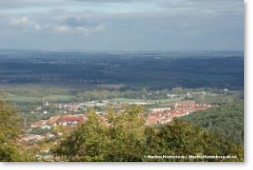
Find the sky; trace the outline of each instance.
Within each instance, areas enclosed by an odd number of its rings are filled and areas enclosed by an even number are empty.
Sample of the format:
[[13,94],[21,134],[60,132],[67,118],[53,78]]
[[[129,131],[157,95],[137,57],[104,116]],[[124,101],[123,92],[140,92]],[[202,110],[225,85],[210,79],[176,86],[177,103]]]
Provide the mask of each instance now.
[[0,49],[70,50],[116,51],[150,51],[189,50],[244,50],[244,0],[0,0]]

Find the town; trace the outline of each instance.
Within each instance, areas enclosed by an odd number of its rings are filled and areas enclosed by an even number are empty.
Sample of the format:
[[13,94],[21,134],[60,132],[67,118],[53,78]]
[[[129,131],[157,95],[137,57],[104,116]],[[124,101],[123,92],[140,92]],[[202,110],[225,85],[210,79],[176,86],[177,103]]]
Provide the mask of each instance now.
[[[194,100],[188,100],[192,95],[197,94],[202,96],[209,95],[202,91],[200,92],[188,92],[183,95],[171,94],[167,94],[167,99],[156,100],[140,99],[120,99],[96,100],[84,102],[68,102],[70,103],[52,102],[43,98],[42,106],[37,107],[31,111],[31,114],[39,114],[43,116],[43,119],[29,123],[24,119],[24,133],[19,138],[19,143],[23,145],[24,150],[35,148],[39,148],[39,143],[45,141],[49,141],[53,144],[57,144],[57,141],[63,136],[67,134],[77,127],[79,124],[84,123],[88,120],[86,113],[89,108],[93,108],[100,119],[105,125],[110,126],[110,123],[108,123],[106,109],[108,108],[112,108],[117,111],[121,111],[126,105],[133,105],[142,106],[144,109],[145,122],[146,126],[152,126],[164,124],[170,122],[175,118],[191,114],[195,112],[218,106],[218,105],[205,102],[197,102]],[[48,148],[45,148],[41,151],[37,154],[49,161],[53,159]],[[44,156],[40,155],[44,152]],[[50,109],[53,113],[50,113]]]

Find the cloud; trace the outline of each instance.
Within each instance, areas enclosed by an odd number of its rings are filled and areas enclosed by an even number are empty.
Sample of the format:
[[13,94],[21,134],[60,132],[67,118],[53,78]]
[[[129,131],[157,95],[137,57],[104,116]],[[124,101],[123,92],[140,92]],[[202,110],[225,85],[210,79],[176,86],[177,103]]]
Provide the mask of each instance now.
[[104,24],[93,21],[92,22],[82,18],[72,17],[68,17],[60,19],[58,18],[50,19],[46,17],[45,21],[38,22],[30,19],[26,16],[21,16],[23,17],[18,17],[9,19],[8,23],[13,29],[22,31],[26,31],[28,32],[33,30],[36,31],[40,31],[40,33],[44,32],[45,33],[55,33],[59,34],[63,33],[76,34],[89,35],[96,32],[100,32],[104,30],[105,29],[105,25]]
[[27,16],[25,16],[18,18],[14,18],[9,21],[9,24],[16,27],[23,28],[32,28],[37,30],[41,30],[41,26],[38,24],[30,20]]
[[96,23],[91,23],[87,22],[87,20],[75,18],[76,17],[69,17],[67,18],[60,24],[65,25],[66,25],[70,27],[89,27],[96,26]]
[[41,1],[37,1],[37,2],[33,0],[22,0],[22,2],[19,0],[10,0],[4,1],[6,0],[1,0],[0,3],[0,8],[2,9],[17,8],[23,8],[32,6],[39,5],[39,4],[41,5],[44,3]]
[[58,33],[80,33],[84,35],[89,35],[92,33],[96,32],[100,32],[104,30],[105,29],[105,25],[101,23],[92,22],[88,22],[87,20],[81,18],[69,17],[61,21],[59,21],[55,23],[50,23],[45,26],[45,29]]
[[[41,46],[52,47],[61,46],[61,48],[75,48],[84,46],[91,49],[157,49],[202,49],[211,47],[219,49],[222,49],[222,44],[231,44],[231,50],[238,45],[241,49],[243,42],[243,18],[244,6],[242,0],[7,0],[0,0],[0,29],[2,32],[1,36],[6,38],[4,42],[15,39],[22,45],[28,43],[27,36],[35,42],[40,42]],[[9,46],[14,48],[13,42],[9,41]],[[31,46],[38,46],[34,42]],[[69,42],[72,42],[70,47]]]
[[69,0],[1,0],[0,3],[0,9],[6,9],[23,8],[38,7],[55,6],[60,5],[65,2],[69,2]]
[[31,23],[31,22],[26,16],[22,16],[24,17],[12,19],[10,22],[11,25],[22,26],[26,25],[30,25]]
[[40,25],[39,24],[35,24],[34,27],[36,30],[41,30],[42,29]]
[[[124,3],[139,2],[145,2],[146,1],[147,3],[147,0],[75,0],[73,1],[85,2],[100,3]],[[153,0],[148,0],[151,1]]]
[[[141,2],[148,2],[145,0],[0,0],[0,9],[8,9],[21,8],[40,7],[50,7],[54,6],[57,7],[61,6],[65,6],[82,3],[98,3],[96,4],[102,3],[100,4],[109,3],[122,3]],[[154,0],[149,0],[152,1],[156,1]]]
[[174,11],[184,13],[203,14],[211,15],[230,14],[234,14],[243,13],[244,11],[244,1],[242,0],[175,0],[177,1],[171,0],[173,1],[160,1],[160,5],[165,8]]

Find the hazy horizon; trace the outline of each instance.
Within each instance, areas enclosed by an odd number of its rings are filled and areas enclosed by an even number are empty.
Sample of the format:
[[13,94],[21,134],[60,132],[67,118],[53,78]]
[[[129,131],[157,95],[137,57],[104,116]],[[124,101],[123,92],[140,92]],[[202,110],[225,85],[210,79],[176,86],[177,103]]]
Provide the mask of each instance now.
[[177,52],[181,52],[185,53],[190,52],[204,52],[235,52],[244,53],[245,51],[244,49],[240,50],[217,50],[213,49],[193,50],[183,50],[185,49],[179,50],[102,50],[84,49],[41,49],[37,48],[39,49],[19,48],[0,48],[0,51],[25,51],[50,52],[87,52],[92,52],[96,53],[96,52],[100,53],[115,52],[115,53],[119,52],[125,53],[123,52],[130,53],[154,53],[164,53]]

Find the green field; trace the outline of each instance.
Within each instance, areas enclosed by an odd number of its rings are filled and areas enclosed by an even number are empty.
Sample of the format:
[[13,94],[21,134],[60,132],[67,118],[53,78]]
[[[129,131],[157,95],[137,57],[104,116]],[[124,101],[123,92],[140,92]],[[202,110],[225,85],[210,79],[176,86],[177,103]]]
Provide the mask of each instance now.
[[0,89],[1,93],[0,94],[0,100],[8,101],[13,102],[18,104],[23,103],[28,103],[32,104],[40,102],[42,102],[43,98],[52,102],[56,102],[58,101],[65,102],[69,102],[73,101],[76,97],[77,92],[76,92],[71,89],[67,89],[55,88],[51,87],[49,88],[41,86],[31,85],[22,86],[18,86],[14,85],[16,86],[1,86]]
[[73,95],[77,93],[77,91],[70,88],[66,88],[56,87],[44,85],[32,85],[28,84],[30,85],[24,85],[22,86],[18,85],[0,86],[0,91],[4,92],[5,93],[4,96],[9,95],[21,96],[34,97],[42,98],[42,97],[54,95]]
[[[21,103],[29,103],[31,104],[35,103],[42,102],[42,98],[33,97],[21,96],[2,96],[4,97],[0,97],[0,100],[8,101],[13,102],[18,104]],[[58,102],[56,101],[65,102],[69,102],[73,101],[76,97],[75,96],[65,95],[53,95],[45,97],[44,98],[44,99],[52,102]]]
[[141,102],[145,102],[153,104],[157,103],[164,104],[173,103],[171,102],[179,101],[183,99],[182,97],[177,97],[179,98],[167,99],[152,100],[138,99],[122,98],[115,98],[110,100],[110,101],[115,102],[130,103]]
[[59,101],[64,102],[68,102],[72,101],[77,97],[70,95],[49,95],[51,96],[47,96],[43,98],[52,102],[56,102]]
[[30,104],[34,103],[37,103],[43,101],[39,98],[33,97],[17,96],[9,96],[7,97],[0,97],[1,100],[8,101],[16,103],[32,103]]

